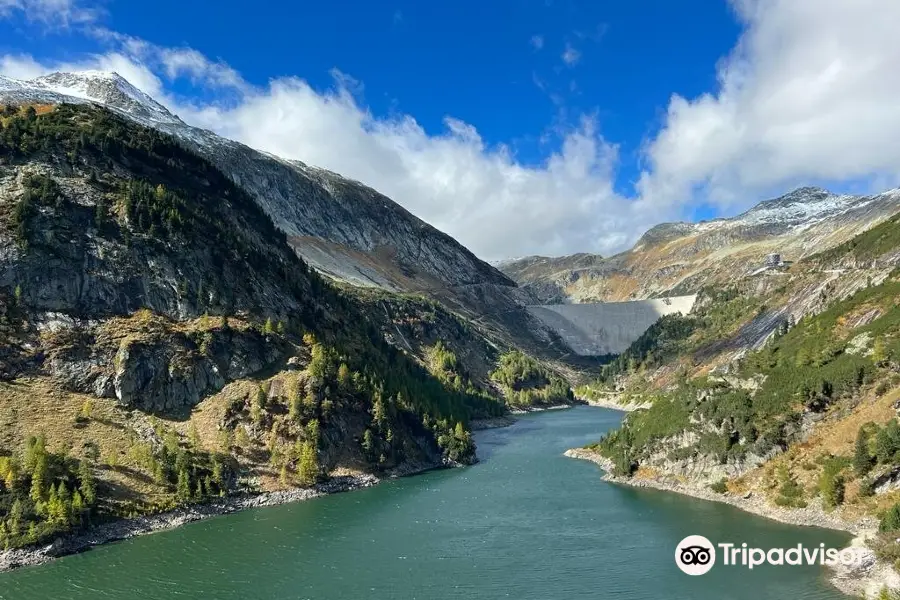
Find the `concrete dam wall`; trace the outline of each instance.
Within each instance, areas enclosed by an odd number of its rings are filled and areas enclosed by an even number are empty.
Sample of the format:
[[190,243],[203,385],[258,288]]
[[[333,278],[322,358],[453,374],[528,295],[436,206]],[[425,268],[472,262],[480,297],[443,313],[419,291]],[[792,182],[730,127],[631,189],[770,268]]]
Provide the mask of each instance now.
[[696,295],[623,302],[547,305],[529,306],[528,310],[562,337],[577,355],[594,356],[609,354],[620,354],[662,316],[675,313],[688,314],[694,305]]

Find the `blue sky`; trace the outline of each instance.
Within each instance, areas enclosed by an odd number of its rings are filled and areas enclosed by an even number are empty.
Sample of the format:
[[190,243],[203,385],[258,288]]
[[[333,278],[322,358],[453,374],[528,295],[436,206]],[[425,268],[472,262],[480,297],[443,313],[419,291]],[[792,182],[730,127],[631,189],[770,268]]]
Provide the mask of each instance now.
[[[879,158],[874,150],[890,141],[876,130],[896,126],[887,88],[877,82],[878,67],[888,76],[892,55],[877,55],[876,72],[862,81],[847,58],[866,58],[878,49],[852,32],[876,26],[890,0],[862,0],[850,18],[847,0],[626,1],[520,0],[433,2],[288,2],[179,1],[86,3],[75,0],[0,0],[0,73],[20,77],[58,68],[115,67],[187,120],[264,149],[331,168],[373,185],[490,259],[532,252],[619,251],[657,220],[726,217],[796,185],[823,184],[839,190],[866,191],[895,183],[897,154]],[[867,109],[890,112],[887,124],[846,123],[855,106],[864,107],[870,83],[886,102]],[[845,26],[857,26],[832,49],[809,41]],[[520,212],[511,224],[521,235],[497,236],[497,228],[481,224]],[[850,80],[861,88],[858,97],[829,96]],[[231,72],[238,84],[212,83],[214,72]],[[840,158],[840,152],[875,144],[859,158]],[[821,83],[837,64],[844,64],[843,72]]]
[[[638,0],[632,1],[516,0],[433,2],[402,0],[394,2],[238,2],[233,0],[128,2],[120,0],[107,3],[107,27],[168,47],[188,46],[231,65],[250,82],[262,86],[272,77],[298,75],[320,89],[332,85],[331,69],[337,68],[363,83],[365,100],[373,112],[384,115],[396,111],[412,114],[429,133],[439,133],[448,114],[476,126],[487,143],[511,143],[524,163],[542,162],[555,140],[541,144],[541,137],[560,121],[585,112],[596,112],[605,137],[618,141],[623,161],[616,187],[629,194],[637,174],[639,143],[660,125],[659,118],[673,92],[692,97],[715,86],[715,62],[737,42],[740,29],[727,3],[707,0]],[[70,32],[48,32],[42,25],[8,21],[0,25],[0,53],[27,52],[41,59],[74,58],[99,48],[95,40]],[[561,59],[568,47],[579,56],[571,67]],[[192,91],[183,83],[173,88],[187,94]]]

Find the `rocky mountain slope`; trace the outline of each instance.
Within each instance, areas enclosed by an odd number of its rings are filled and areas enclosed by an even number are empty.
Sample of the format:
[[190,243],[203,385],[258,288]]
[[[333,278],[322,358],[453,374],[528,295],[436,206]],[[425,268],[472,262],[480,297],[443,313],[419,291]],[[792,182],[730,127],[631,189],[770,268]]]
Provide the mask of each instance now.
[[900,527],[900,333],[900,215],[896,215],[845,242],[778,271],[747,278],[728,285],[705,287],[692,315],[663,318],[602,372],[596,384],[579,389],[579,393],[607,404],[638,407],[619,428],[591,447],[572,453],[602,463],[616,481],[717,499],[784,521],[840,528],[867,536],[866,564],[859,572],[849,574],[843,590],[876,592],[886,583],[897,587],[898,532]]
[[603,256],[587,253],[577,253],[577,254],[559,257],[533,256],[497,262],[496,267],[519,284],[525,286],[545,304],[565,303],[568,299],[565,293],[565,286],[575,283],[582,274],[603,265]]
[[[395,306],[374,304],[351,287],[340,289],[318,275],[286,244],[287,238],[253,198],[215,165],[169,136],[93,104],[21,105],[0,110],[0,545],[28,545],[104,520],[162,510],[223,495],[308,486],[333,476],[364,473],[402,473],[475,459],[468,427],[469,420],[502,415],[507,410],[487,376],[494,348],[478,333],[433,301],[425,319],[419,303],[405,314]],[[386,335],[405,321],[404,347]],[[388,309],[385,320],[372,317],[376,307]]]
[[873,196],[836,195],[818,188],[801,188],[779,198],[762,202],[752,209],[736,217],[696,223],[669,223],[658,225],[644,234],[631,250],[605,259],[583,254],[552,259],[532,257],[499,265],[500,269],[547,303],[563,300],[572,302],[617,301],[667,295],[696,293],[702,286],[733,282],[761,267],[767,254],[778,253],[784,261],[795,262],[850,239],[900,210],[900,189]]
[[263,153],[205,130],[191,127],[117,74],[101,72],[55,73],[26,82],[0,77],[0,102],[53,104],[66,103],[98,103],[135,122],[172,135],[187,148],[209,161],[252,197],[287,238],[287,242],[305,262],[328,277],[355,285],[424,294],[443,303],[447,308],[475,322],[488,335],[501,344],[521,346],[548,358],[564,354],[565,348],[555,336],[521,307],[535,300],[501,272],[482,261],[449,236],[428,225],[385,196],[368,187],[326,170]]

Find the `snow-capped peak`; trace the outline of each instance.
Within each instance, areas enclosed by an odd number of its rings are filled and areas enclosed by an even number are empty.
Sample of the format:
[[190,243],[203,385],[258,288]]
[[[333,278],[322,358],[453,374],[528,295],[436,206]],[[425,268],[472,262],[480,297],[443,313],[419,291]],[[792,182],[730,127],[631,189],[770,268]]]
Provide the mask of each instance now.
[[859,208],[871,202],[873,198],[845,195],[837,195],[818,187],[802,187],[778,198],[762,202],[733,220],[740,225],[757,225],[774,224],[798,227],[807,227],[822,220],[839,215],[851,209]]
[[54,73],[36,78],[26,83],[64,95],[98,102],[121,110],[141,120],[149,121],[153,123],[182,124],[180,120],[150,96],[139,89],[115,72],[89,71],[71,73]]
[[181,120],[153,98],[133,85],[117,73],[100,71],[58,72],[49,74],[25,81],[0,76],[0,92],[7,101],[44,102],[48,103],[77,102],[96,102],[125,114],[137,122],[148,126],[168,129],[186,126]]

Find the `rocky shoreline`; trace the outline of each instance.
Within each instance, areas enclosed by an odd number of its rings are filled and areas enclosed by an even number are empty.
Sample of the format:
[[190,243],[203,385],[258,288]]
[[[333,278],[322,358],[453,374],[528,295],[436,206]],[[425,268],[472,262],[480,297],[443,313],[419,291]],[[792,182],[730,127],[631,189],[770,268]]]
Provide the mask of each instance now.
[[604,470],[603,481],[642,488],[650,488],[672,492],[714,502],[724,503],[753,514],[791,525],[816,527],[848,532],[856,536],[848,545],[862,554],[861,564],[853,567],[834,567],[831,583],[845,594],[864,598],[875,597],[882,588],[900,589],[900,576],[888,565],[877,559],[873,551],[866,545],[866,541],[877,531],[877,521],[870,517],[854,521],[846,521],[833,514],[827,513],[818,505],[797,509],[785,508],[771,505],[763,498],[751,493],[741,496],[717,493],[705,486],[685,484],[672,479],[640,479],[612,476],[612,464],[609,459],[587,448],[575,448],[565,451],[565,456],[595,463]]
[[363,474],[348,476],[338,476],[313,488],[301,488],[250,495],[250,494],[228,497],[208,503],[185,506],[167,512],[108,522],[83,532],[79,532],[58,538],[51,543],[0,552],[0,573],[18,568],[44,564],[56,558],[81,552],[95,546],[181,526],[188,523],[252,508],[270,506],[306,500],[331,494],[349,491],[376,485],[380,481],[375,475]]
[[[381,481],[377,476],[369,474],[347,476],[337,476],[312,488],[300,488],[255,494],[245,494],[230,496],[206,503],[183,506],[167,512],[107,522],[87,530],[65,535],[50,543],[0,551],[0,573],[23,567],[41,565],[60,557],[81,552],[99,545],[175,528],[188,523],[252,508],[280,505],[373,486]],[[518,420],[512,415],[547,410],[570,408],[569,404],[524,411],[512,411],[509,415],[474,421],[470,425],[472,430],[481,430],[511,426]],[[402,477],[452,465],[417,464],[389,473],[389,477]]]
[[636,410],[649,408],[651,404],[647,402],[640,403],[636,402],[632,402],[624,404],[619,403],[616,399],[600,399],[580,397],[578,399],[582,402],[590,406],[604,408],[626,412],[632,412]]
[[548,411],[568,409],[588,403],[580,401],[570,404],[561,404],[548,406],[521,408],[511,408],[508,414],[503,416],[474,420],[470,422],[469,426],[472,431],[476,431],[511,426],[517,422],[517,416]]
[[531,413],[559,410],[564,410],[572,408],[579,404],[556,404],[558,405],[542,406],[535,406],[524,408],[514,408],[510,409],[510,415],[523,415]]
[[471,421],[469,425],[472,431],[477,431],[490,429],[507,427],[513,425],[517,420],[516,418],[510,415],[481,419]]

